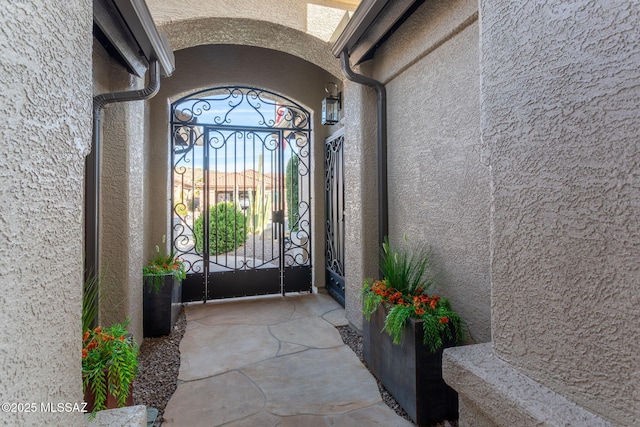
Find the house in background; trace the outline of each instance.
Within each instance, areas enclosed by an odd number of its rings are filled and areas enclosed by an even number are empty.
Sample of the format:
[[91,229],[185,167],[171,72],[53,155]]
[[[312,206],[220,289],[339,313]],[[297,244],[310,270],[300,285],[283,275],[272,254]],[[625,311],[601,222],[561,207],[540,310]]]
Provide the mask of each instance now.
[[[386,231],[393,243],[405,236],[432,245],[443,279],[437,292],[447,296],[469,324],[473,344],[446,352],[444,375],[461,397],[460,425],[634,425],[640,423],[639,333],[640,175],[638,98],[640,94],[640,11],[632,2],[546,2],[365,0],[360,3],[338,0],[205,2],[188,9],[183,1],[149,0],[149,11],[175,52],[175,73],[161,80],[159,92],[151,100],[117,103],[105,108],[102,123],[99,263],[112,283],[100,313],[105,323],[129,316],[134,334],[141,339],[141,267],[163,235],[171,232],[170,104],[187,95],[210,87],[247,85],[269,90],[294,100],[309,112],[311,276],[319,292],[325,285],[325,139],[344,131],[344,302],[350,322],[362,328],[359,291],[364,278],[376,276],[379,234]],[[81,402],[79,327],[83,270],[85,159],[92,144],[92,96],[145,87],[149,57],[125,63],[101,36],[92,36],[92,2],[78,0],[57,4],[43,2],[6,4],[0,16],[0,95],[5,119],[0,127],[3,191],[0,195],[0,249],[6,262],[1,267],[0,319],[5,327],[0,339],[0,397],[7,402]],[[1,414],[4,424],[84,425],[80,413]],[[341,121],[329,127],[320,124],[320,107],[328,81],[336,84],[342,94]],[[386,92],[386,114],[378,114],[378,96],[358,75],[374,78]],[[386,152],[377,145],[380,116],[386,125]],[[136,1],[95,2],[111,10]],[[346,16],[351,18],[342,31],[334,31]]]

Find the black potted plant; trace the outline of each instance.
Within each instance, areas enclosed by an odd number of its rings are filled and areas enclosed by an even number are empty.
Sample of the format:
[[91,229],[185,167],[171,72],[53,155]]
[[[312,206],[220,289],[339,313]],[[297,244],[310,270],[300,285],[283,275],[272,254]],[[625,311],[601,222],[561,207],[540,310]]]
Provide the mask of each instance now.
[[463,321],[459,315],[453,311],[448,299],[426,293],[433,287],[436,278],[431,265],[431,252],[422,246],[413,250],[392,248],[386,240],[383,246],[380,269],[385,279],[374,281],[368,278],[365,282],[363,292],[365,322],[363,351],[365,360],[371,370],[418,426],[429,426],[444,420],[458,419],[458,405],[457,394],[442,380],[442,348],[460,344],[464,341]]
[[168,255],[156,245],[156,252],[153,258],[143,268],[143,278],[144,282],[143,291],[143,331],[144,337],[156,337],[170,334],[181,308],[181,281],[187,276],[183,262],[171,251]]

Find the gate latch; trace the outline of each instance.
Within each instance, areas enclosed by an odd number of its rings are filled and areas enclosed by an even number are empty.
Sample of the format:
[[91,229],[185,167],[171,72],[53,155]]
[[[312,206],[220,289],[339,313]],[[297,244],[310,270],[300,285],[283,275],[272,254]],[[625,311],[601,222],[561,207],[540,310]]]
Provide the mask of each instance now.
[[277,223],[284,224],[284,211],[282,210],[277,210],[272,212],[272,222]]

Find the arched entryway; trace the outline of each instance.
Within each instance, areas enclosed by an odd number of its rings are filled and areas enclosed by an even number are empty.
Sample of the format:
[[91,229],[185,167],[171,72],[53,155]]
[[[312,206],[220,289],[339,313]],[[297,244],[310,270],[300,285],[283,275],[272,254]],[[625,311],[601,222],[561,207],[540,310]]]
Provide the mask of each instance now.
[[172,216],[171,241],[173,250],[186,264],[187,278],[183,283],[183,302],[234,297],[308,291],[312,290],[311,257],[311,115],[301,105],[279,94],[254,87],[238,86],[225,86],[201,90],[175,101],[171,108],[172,158]]
[[[282,96],[300,106],[310,114],[310,167],[309,176],[311,188],[310,211],[311,248],[310,252],[313,287],[322,288],[325,283],[325,259],[324,218],[325,212],[324,147],[323,140],[339,126],[325,126],[320,122],[320,106],[326,94],[324,88],[327,82],[341,82],[334,75],[308,62],[286,53],[252,46],[204,45],[176,51],[176,70],[171,78],[165,79],[159,92],[149,103],[149,149],[145,162],[147,170],[145,181],[145,210],[148,220],[145,225],[146,252],[151,255],[165,234],[169,240],[172,232],[174,215],[171,200],[173,194],[172,155],[171,106],[181,99],[211,88],[226,87],[240,87],[259,88]],[[198,295],[198,300],[202,300],[202,295]]]

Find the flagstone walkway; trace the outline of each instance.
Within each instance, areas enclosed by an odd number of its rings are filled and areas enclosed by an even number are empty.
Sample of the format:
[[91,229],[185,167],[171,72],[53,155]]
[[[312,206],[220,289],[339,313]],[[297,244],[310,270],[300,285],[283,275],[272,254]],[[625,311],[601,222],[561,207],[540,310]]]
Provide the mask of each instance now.
[[413,425],[397,415],[382,401],[374,378],[342,340],[335,326],[347,324],[342,307],[326,294],[315,294],[236,301],[224,301],[186,307],[187,329],[180,345],[181,363],[177,389],[166,406],[163,426],[296,427],[300,426],[319,427],[332,426],[343,427],[382,426],[409,427]]

